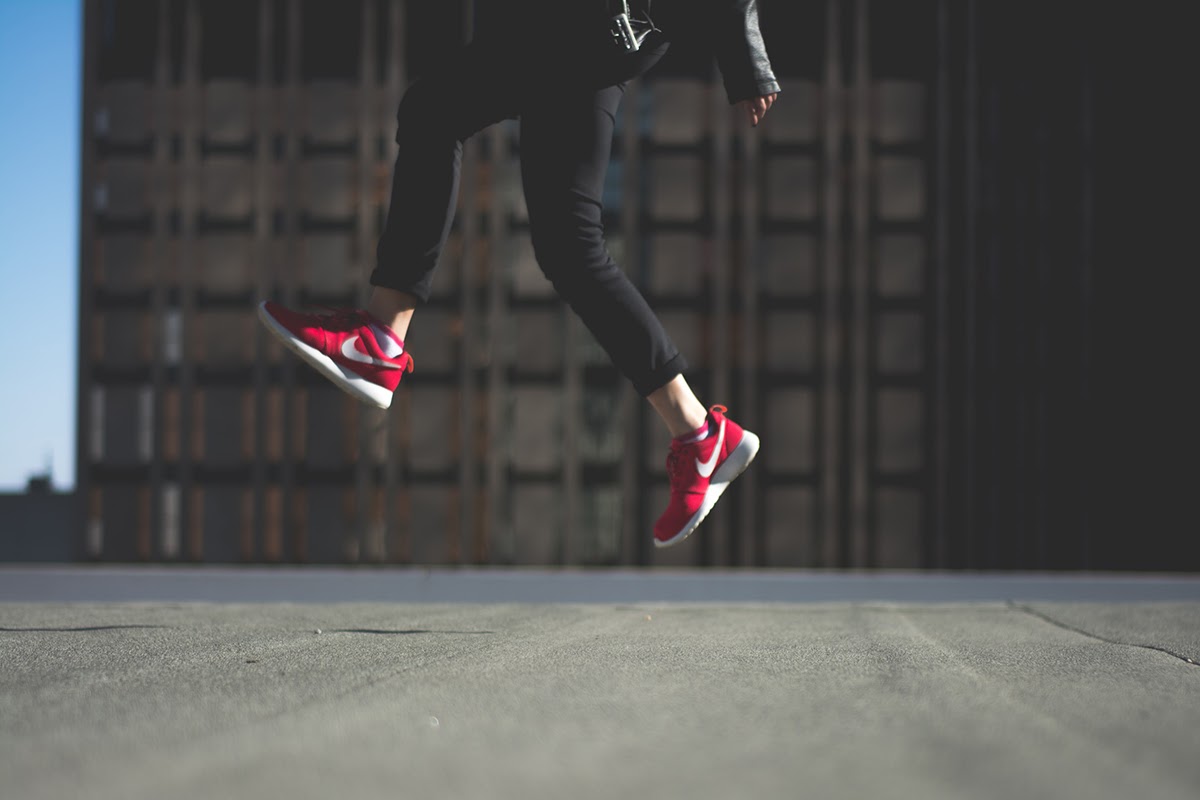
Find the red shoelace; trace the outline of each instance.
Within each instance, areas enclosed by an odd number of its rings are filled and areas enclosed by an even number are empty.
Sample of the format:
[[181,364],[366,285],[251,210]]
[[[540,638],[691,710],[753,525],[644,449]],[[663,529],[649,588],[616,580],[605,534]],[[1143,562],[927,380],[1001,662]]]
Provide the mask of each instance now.
[[329,312],[314,314],[320,326],[327,330],[348,330],[369,324],[371,320],[370,316],[363,310],[351,308],[343,308],[321,305],[315,307]]
[[[672,446],[668,453],[666,465],[667,472],[671,486],[675,487],[678,483],[682,482],[686,483],[688,477],[687,470],[682,467],[680,460],[682,450]],[[727,407],[720,405],[713,405],[710,409],[710,413],[714,411],[723,414],[727,412]]]
[[680,460],[681,451],[671,447],[668,453],[666,464],[666,469],[671,487],[676,488],[686,476],[680,464]]

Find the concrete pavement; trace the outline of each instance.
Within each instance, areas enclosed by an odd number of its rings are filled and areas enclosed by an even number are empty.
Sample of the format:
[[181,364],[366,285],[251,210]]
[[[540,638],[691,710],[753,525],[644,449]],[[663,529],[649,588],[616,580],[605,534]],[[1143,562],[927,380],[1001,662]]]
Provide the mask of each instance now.
[[[1171,602],[1045,602],[1013,596],[1006,602],[755,602],[429,603],[212,603],[159,598],[143,602],[0,602],[0,792],[5,798],[420,797],[655,797],[1192,798],[1200,795],[1200,665],[1200,608],[1194,579],[1178,578],[1172,591],[1141,586],[1148,595],[1178,594]],[[626,597],[652,595],[657,572],[628,578]],[[0,571],[12,601],[12,571]],[[137,569],[121,578],[136,592]]]
[[865,572],[723,569],[600,569],[414,568],[305,566],[245,567],[202,566],[0,566],[0,602],[301,602],[487,603],[764,602],[883,602],[910,603],[1034,601],[1126,603],[1200,601],[1200,576],[1063,573],[922,573],[891,571]]

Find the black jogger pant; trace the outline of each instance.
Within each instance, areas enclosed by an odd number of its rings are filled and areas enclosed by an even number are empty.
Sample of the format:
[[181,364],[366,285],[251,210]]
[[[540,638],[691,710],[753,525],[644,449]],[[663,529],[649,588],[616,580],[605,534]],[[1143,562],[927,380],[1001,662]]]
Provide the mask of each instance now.
[[398,154],[386,227],[379,243],[371,284],[411,293],[423,302],[429,299],[432,273],[448,237],[456,205],[463,140],[504,118],[520,118],[521,171],[536,260],[559,294],[580,317],[615,364],[644,397],[686,370],[686,362],[645,300],[609,255],[603,238],[602,194],[610,155],[615,114],[627,81],[647,71],[666,51],[666,42],[649,40],[638,53],[626,54],[611,48],[574,47],[569,39],[550,46],[534,41],[517,45],[505,36],[484,36],[445,58],[445,66],[418,79],[405,93],[398,112]]

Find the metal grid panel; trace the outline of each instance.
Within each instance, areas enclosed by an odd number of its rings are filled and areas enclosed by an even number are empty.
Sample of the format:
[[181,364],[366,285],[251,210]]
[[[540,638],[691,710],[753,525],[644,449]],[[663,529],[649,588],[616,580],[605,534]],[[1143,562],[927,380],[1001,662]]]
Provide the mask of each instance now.
[[[1050,259],[1071,249],[1012,200],[1027,185],[1037,210],[1079,187],[1069,176],[1050,181],[1026,162],[1026,116],[1070,128],[979,65],[1006,63],[976,40],[981,21],[1004,16],[990,4],[835,0],[814,4],[761,3],[786,92],[760,131],[748,133],[706,68],[685,60],[629,87],[620,116],[606,203],[610,249],[653,302],[694,367],[688,378],[704,400],[729,404],[735,417],[763,435],[767,450],[697,537],[682,547],[659,553],[649,547],[649,527],[665,502],[664,431],[552,292],[532,256],[517,171],[515,124],[498,125],[467,144],[458,218],[427,308],[409,338],[420,368],[388,416],[357,407],[297,365],[253,324],[253,301],[361,303],[386,195],[396,103],[405,84],[412,14],[444,40],[470,36],[471,0],[431,10],[400,0],[353,4],[344,9],[329,52],[312,54],[314,20],[333,11],[301,0],[261,0],[237,12],[257,19],[220,76],[210,70],[211,42],[200,0],[154,3],[156,12],[108,42],[100,31],[96,3],[87,3],[83,219],[85,299],[81,323],[81,488],[96,498],[89,522],[103,557],[464,562],[929,566],[1034,563],[1050,557],[1045,493],[1013,484],[1023,502],[1001,510],[995,483],[1000,475],[1048,475],[1050,390],[1023,392],[1011,387],[1073,354],[1046,321],[1060,287]],[[95,431],[90,398],[104,396],[113,414],[143,406],[164,434],[129,450],[140,472],[115,472],[90,452],[97,435],[112,454],[139,425]],[[179,548],[151,530],[168,518],[182,520]],[[130,501],[98,499],[133,486],[152,488]],[[999,532],[1023,524],[1029,541],[1005,542]],[[230,419],[237,428],[225,450],[213,439]],[[782,30],[804,39],[804,47],[778,49]],[[1017,333],[1033,343],[1024,352],[1005,343]],[[124,534],[109,505],[135,521]],[[233,539],[209,542],[225,522]],[[1057,153],[1044,139],[1041,164]]]

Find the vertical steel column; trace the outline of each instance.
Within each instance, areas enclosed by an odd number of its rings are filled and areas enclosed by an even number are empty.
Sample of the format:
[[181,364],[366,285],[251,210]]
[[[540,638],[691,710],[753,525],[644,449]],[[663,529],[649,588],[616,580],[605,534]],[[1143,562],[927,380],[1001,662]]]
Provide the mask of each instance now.
[[980,483],[987,495],[982,500],[981,513],[977,516],[984,536],[982,564],[992,568],[1001,566],[999,548],[1001,531],[1000,518],[1001,509],[999,480],[1000,444],[1003,439],[1000,428],[998,387],[1000,363],[1000,317],[999,279],[1002,263],[999,235],[1002,230],[999,181],[1001,164],[1000,98],[996,84],[991,84],[986,88],[985,108],[981,118],[986,129],[983,149],[987,159],[981,159],[981,177],[982,201],[987,220],[985,252],[981,253],[980,264],[984,272],[980,296],[986,298],[986,328],[983,334],[985,352],[983,356],[986,382],[977,396],[982,400],[986,420],[985,451],[980,461],[986,465]]
[[[362,0],[360,36],[360,76],[358,88],[357,195],[355,206],[357,275],[356,298],[358,307],[365,307],[369,292],[368,279],[375,229],[371,199],[374,174],[374,160],[371,147],[375,133],[376,81],[373,69],[376,55],[376,4],[368,0]],[[376,480],[376,440],[386,432],[387,413],[358,403],[360,412],[357,417],[358,457],[354,466],[355,486],[355,534],[359,540],[358,554],[361,560],[380,561],[384,559],[384,546],[374,514],[378,484]]]
[[[298,234],[296,220],[297,214],[299,129],[301,124],[300,101],[300,77],[301,9],[300,0],[287,0],[287,58],[283,94],[283,112],[282,116],[285,159],[283,181],[283,230],[285,245],[282,261],[290,266],[298,263]],[[298,505],[304,501],[303,491],[296,488],[296,474],[298,419],[303,410],[303,400],[297,398],[297,373],[295,359],[285,357],[282,363],[283,388],[284,434],[282,481],[282,499],[289,543],[284,549],[285,557],[300,561],[305,551],[304,532]],[[296,269],[285,269],[276,274],[282,302],[292,308],[296,298]]]
[[[621,562],[626,565],[646,563],[648,557],[642,525],[642,512],[645,490],[639,481],[644,465],[643,401],[628,381],[621,380],[620,417],[624,426],[624,453],[620,468],[620,482],[622,494],[622,521]],[[635,275],[645,275],[645,250],[640,228],[641,203],[640,91],[643,79],[630,82],[626,90],[620,135],[624,162],[621,215],[621,229],[624,237],[627,269]]]
[[840,22],[841,0],[827,0],[826,50],[824,88],[821,104],[823,128],[822,248],[821,287],[823,291],[820,329],[818,340],[822,371],[822,384],[816,400],[816,426],[819,433],[818,524],[823,565],[832,566],[838,562],[839,515],[838,510],[839,485],[838,476],[842,457],[839,446],[839,377],[843,346],[842,322],[840,310],[841,280],[841,139],[843,128]]
[[871,229],[871,90],[868,9],[867,0],[854,0],[854,62],[851,94],[853,107],[848,109],[852,146],[850,176],[852,238],[850,243],[849,284],[851,318],[849,331],[847,405],[850,413],[847,460],[849,485],[841,488],[848,502],[842,526],[850,538],[846,544],[850,559],[848,566],[873,566],[873,554],[869,546],[867,526],[867,507],[872,498],[868,481],[868,470],[872,455],[868,451],[869,401],[869,362],[872,350],[869,299],[871,289],[868,269]]
[[978,378],[977,354],[978,276],[979,265],[978,241],[979,141],[979,75],[976,0],[966,0],[965,89],[964,139],[965,143],[964,172],[964,328],[964,450],[963,454],[964,491],[962,523],[965,542],[963,562],[955,566],[973,568],[977,566],[976,538],[978,534],[975,503],[977,474],[976,385]]
[[[458,531],[450,531],[449,557],[452,562],[461,562],[463,545],[472,540],[477,484],[475,456],[475,417],[474,365],[476,354],[476,257],[475,248],[478,231],[477,197],[478,167],[478,137],[472,137],[464,143],[462,162],[459,217],[462,242],[460,273],[461,351],[459,369],[459,413],[460,441]],[[469,41],[473,35],[474,0],[462,0],[464,19],[464,37]]]
[[197,323],[195,297],[196,222],[197,210],[196,186],[200,178],[198,146],[200,21],[197,0],[187,0],[185,7],[183,71],[180,102],[181,114],[182,165],[180,169],[180,219],[179,246],[180,304],[183,343],[179,368],[180,390],[180,481],[182,517],[186,521],[185,551],[196,558],[202,554],[203,531],[197,529],[202,523],[202,510],[196,506],[198,497],[193,480],[193,449],[194,431],[197,420],[194,411],[196,395],[195,366],[193,360],[195,327]]
[[583,380],[581,358],[582,321],[564,304],[562,311],[565,330],[564,360],[563,445],[562,481],[564,504],[564,516],[560,530],[558,561],[562,564],[572,564],[576,557],[577,549],[575,540],[579,532],[578,518],[580,513],[581,475],[579,439],[579,419],[582,413]]
[[[153,149],[150,184],[153,188],[151,263],[166,264],[168,260],[168,244],[166,234],[169,211],[167,192],[169,169],[169,125],[170,61],[167,0],[158,0],[157,56],[152,96],[153,118]],[[153,413],[150,482],[151,531],[158,530],[157,543],[151,545],[151,557],[163,555],[162,498],[165,470],[161,431],[166,383],[165,378],[164,353],[161,340],[166,304],[166,270],[154,270],[150,291],[151,319],[157,328],[150,336],[158,345],[151,354],[152,409]],[[80,287],[81,296],[89,287],[85,284]]]
[[[720,81],[711,75],[705,97],[709,107],[709,121],[712,144],[712,179],[709,183],[712,192],[708,205],[713,219],[711,256],[712,264],[711,298],[713,318],[712,323],[715,333],[711,338],[713,350],[712,363],[711,398],[730,398],[730,294],[732,283],[730,276],[730,260],[734,254],[730,243],[731,197],[731,112],[720,97]],[[728,504],[717,507],[707,521],[701,547],[696,548],[697,558],[705,565],[721,564],[728,551],[729,531]]]
[[510,559],[515,552],[509,508],[507,473],[508,451],[507,388],[506,384],[508,344],[511,338],[508,326],[508,296],[509,278],[507,254],[507,187],[513,179],[509,155],[508,127],[503,124],[492,125],[487,133],[491,158],[488,221],[487,271],[488,275],[487,395],[486,515],[476,553],[480,560],[487,561],[498,550]]
[[[759,274],[761,270],[759,241],[760,185],[760,137],[755,133],[748,132],[740,138],[741,181],[739,201],[740,205],[740,237],[738,241],[738,260],[741,270],[741,360],[740,417],[751,430],[762,430],[760,414],[764,401],[759,391],[760,372],[763,368],[759,298]],[[765,530],[760,530],[759,520],[766,517],[764,504],[765,496],[758,481],[759,470],[750,469],[739,479],[741,503],[737,534],[728,549],[727,557],[730,564],[759,566],[765,564]]]
[[1032,233],[1033,245],[1034,290],[1032,294],[1035,334],[1033,356],[1031,398],[1031,450],[1033,486],[1030,501],[1032,518],[1030,522],[1032,543],[1021,555],[1022,562],[1037,568],[1048,568],[1048,492],[1062,488],[1061,476],[1052,474],[1049,467],[1049,431],[1050,336],[1048,321],[1051,310],[1051,223],[1050,174],[1051,167],[1050,137],[1048,113],[1043,103],[1035,101],[1031,113],[1034,130],[1033,144],[1035,149]]
[[931,550],[926,551],[932,558],[932,562],[922,563],[924,567],[943,567],[947,564],[948,546],[948,462],[949,458],[948,427],[950,412],[948,389],[949,371],[949,315],[950,232],[949,203],[950,181],[950,50],[949,10],[947,0],[939,0],[937,8],[937,58],[935,94],[935,159],[934,292],[933,317],[934,333],[933,399],[925,406],[932,409],[932,419],[925,422],[932,428],[932,451],[926,468],[932,470],[932,493],[923,505],[933,505],[921,517],[933,520],[933,540]]
[[[257,83],[254,88],[255,150],[254,255],[253,296],[256,301],[269,295],[271,281],[271,207],[272,203],[271,180],[271,68],[273,57],[271,32],[273,25],[270,0],[258,0],[259,34],[257,68]],[[260,559],[266,555],[265,539],[266,519],[267,428],[271,423],[267,418],[267,331],[262,325],[254,325],[254,418],[256,422],[253,469],[253,526],[256,533],[257,554]]]
[[[408,453],[400,445],[402,431],[406,431],[409,421],[407,391],[400,398],[399,407],[394,407],[386,417],[387,429],[387,448],[384,468],[385,526],[387,532],[387,557],[391,560],[404,560],[408,557],[407,534],[409,520],[400,511],[407,507],[408,487],[400,485],[399,477]],[[402,0],[390,0],[387,6],[389,13],[386,22],[391,33],[392,46],[389,51],[385,82],[385,95],[380,104],[378,132],[383,142],[391,141],[395,125],[392,111],[399,102],[404,83],[405,69],[403,54],[405,15]],[[390,150],[385,146],[377,175],[385,182],[391,170],[390,161],[385,154]],[[385,183],[380,185],[384,204],[389,196]]]
[[[1080,321],[1080,379],[1078,389],[1078,403],[1082,413],[1090,417],[1093,408],[1091,395],[1092,349],[1093,258],[1094,190],[1093,166],[1094,152],[1092,67],[1087,37],[1082,37],[1081,76],[1080,132],[1082,141],[1080,152],[1082,178],[1081,185],[1080,265],[1079,281]],[[1079,522],[1083,553],[1077,565],[1087,570],[1092,567],[1092,535],[1090,505],[1092,464],[1083,464],[1079,472],[1078,495]]]
[[[1032,316],[1024,301],[1030,272],[1030,204],[1032,183],[1027,149],[1031,143],[1029,124],[1031,79],[1028,66],[1021,64],[1016,70],[1016,89],[1011,98],[1005,97],[1004,117],[1000,123],[1008,138],[1004,160],[1004,200],[1008,216],[1005,241],[1009,263],[1003,264],[1000,275],[1004,332],[1010,336],[1001,356],[1004,369],[1001,378],[1006,385],[1001,394],[1010,404],[1007,414],[1012,421],[1002,444],[1004,459],[1000,470],[1001,480],[1007,483],[1007,502],[1011,511],[1008,523],[1011,534],[1000,539],[1006,550],[1002,565],[1010,567],[1020,564],[1028,541],[1030,497],[1030,485],[1025,477],[1031,468],[1029,450],[1030,410],[1032,389],[1024,380],[1030,367],[1031,340],[1028,336]],[[1013,349],[1011,343],[1014,338],[1021,342],[1019,347]]]
[[580,530],[578,522],[580,513],[582,473],[580,462],[580,419],[583,408],[583,370],[580,361],[584,332],[582,323],[574,312],[562,302],[562,318],[565,331],[564,360],[563,430],[563,459],[562,466],[563,514],[558,551],[558,563],[569,564],[575,560],[578,548],[576,540]]

